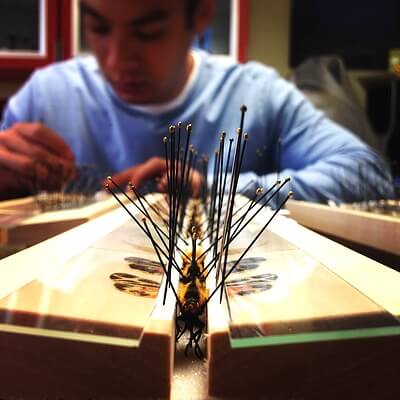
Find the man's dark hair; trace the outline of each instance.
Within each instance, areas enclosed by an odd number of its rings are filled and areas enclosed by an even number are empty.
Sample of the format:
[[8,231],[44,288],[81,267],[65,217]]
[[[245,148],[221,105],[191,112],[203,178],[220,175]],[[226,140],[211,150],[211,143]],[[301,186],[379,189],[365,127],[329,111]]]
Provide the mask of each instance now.
[[193,27],[195,13],[198,7],[198,5],[201,0],[185,0],[185,10],[186,24],[189,29]]

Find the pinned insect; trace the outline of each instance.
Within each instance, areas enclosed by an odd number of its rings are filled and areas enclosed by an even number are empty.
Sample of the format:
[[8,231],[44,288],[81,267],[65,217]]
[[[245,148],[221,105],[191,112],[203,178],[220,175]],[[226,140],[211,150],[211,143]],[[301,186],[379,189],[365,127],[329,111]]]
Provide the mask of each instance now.
[[[226,134],[222,133],[214,161],[213,182],[209,191],[205,184],[207,180],[208,158],[204,156],[201,161],[204,186],[201,191],[201,199],[194,200],[189,197],[194,168],[196,167],[196,152],[189,144],[192,126],[187,125],[185,145],[181,148],[182,125],[170,126],[169,137],[164,137],[166,168],[166,177],[168,184],[168,191],[165,197],[167,216],[147,201],[133,185],[129,186],[135,197],[132,198],[109,177],[109,181],[114,187],[106,186],[110,192],[127,212],[151,242],[165,277],[164,282],[163,302],[165,303],[168,290],[172,293],[177,302],[176,335],[177,341],[188,333],[185,355],[192,347],[197,357],[203,358],[200,341],[205,328],[205,316],[208,302],[218,293],[221,301],[228,290],[243,295],[260,290],[268,290],[277,276],[272,274],[255,274],[252,278],[228,279],[234,271],[256,268],[258,263],[265,259],[252,257],[245,259],[247,253],[290,197],[291,191],[286,195],[268,220],[254,237],[236,261],[228,260],[229,247],[232,242],[280,191],[289,181],[289,177],[282,182],[278,181],[267,190],[257,189],[254,196],[239,207],[235,200],[240,172],[247,141],[250,137],[243,131],[246,106],[241,107],[241,119],[234,147],[234,139],[230,139],[227,152],[224,147]],[[139,220],[118,197],[115,192],[115,188],[129,199],[134,207],[138,210],[142,218]],[[179,275],[179,285],[175,287],[172,277],[173,273]],[[212,271],[216,282],[207,282]],[[143,282],[135,279],[135,285]]]
[[209,292],[206,286],[206,281],[204,275],[202,275],[204,268],[204,255],[200,256],[203,250],[196,248],[196,244],[197,236],[196,229],[193,225],[192,230],[192,250],[183,256],[182,269],[182,276],[180,277],[178,289],[178,296],[180,307],[179,312],[176,318],[176,342],[188,330],[189,336],[187,345],[185,349],[185,354],[187,354],[189,348],[194,347],[195,354],[200,358],[204,357],[199,344],[201,336],[205,327],[204,314]]

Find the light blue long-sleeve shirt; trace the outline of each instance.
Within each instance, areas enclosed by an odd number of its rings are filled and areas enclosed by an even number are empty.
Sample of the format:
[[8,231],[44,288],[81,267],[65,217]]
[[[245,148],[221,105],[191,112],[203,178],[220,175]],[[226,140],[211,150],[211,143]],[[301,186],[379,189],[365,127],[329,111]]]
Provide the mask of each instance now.
[[[193,132],[191,142],[200,154],[212,158],[218,145],[221,131],[226,131],[229,136],[235,137],[240,120],[240,106],[245,103],[247,109],[244,130],[250,134],[239,183],[239,188],[250,182],[248,193],[253,193],[257,187],[270,187],[276,180],[278,168],[282,177],[291,176],[291,186],[295,198],[323,202],[328,200],[349,202],[364,199],[366,195],[371,198],[390,196],[390,175],[385,164],[373,151],[352,134],[328,119],[319,111],[290,83],[280,77],[273,69],[255,62],[240,64],[198,51],[199,69],[195,80],[183,102],[173,109],[156,115],[137,109],[119,99],[104,79],[94,58],[89,56],[58,63],[36,71],[19,92],[11,98],[3,116],[2,129],[9,127],[15,122],[32,121],[42,122],[60,134],[71,147],[78,163],[96,164],[104,176],[143,162],[152,156],[164,156],[163,137],[167,134],[169,126],[178,122],[193,123]],[[279,151],[277,145],[279,138],[281,143]]]

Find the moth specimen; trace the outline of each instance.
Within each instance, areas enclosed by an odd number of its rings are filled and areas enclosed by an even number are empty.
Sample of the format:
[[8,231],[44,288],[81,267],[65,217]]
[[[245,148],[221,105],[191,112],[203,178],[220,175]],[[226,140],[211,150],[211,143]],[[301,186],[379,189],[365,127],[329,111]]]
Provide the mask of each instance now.
[[[183,338],[188,332],[185,353],[192,347],[199,358],[205,357],[199,343],[206,326],[205,319],[207,305],[214,296],[219,296],[220,302],[229,290],[230,294],[247,295],[257,291],[268,290],[277,276],[273,274],[256,274],[252,277],[228,279],[235,272],[256,266],[260,259],[245,258],[248,252],[292,194],[291,192],[284,196],[273,213],[235,261],[228,260],[229,246],[253,220],[262,209],[281,192],[282,188],[289,182],[289,178],[277,182],[267,190],[258,188],[252,197],[245,201],[237,202],[238,182],[246,146],[249,135],[243,131],[246,107],[242,105],[240,123],[235,140],[231,138],[227,144],[225,132],[221,134],[219,146],[216,150],[212,173],[208,173],[208,157],[203,157],[197,162],[195,149],[190,146],[191,125],[186,126],[186,140],[182,141],[183,128],[181,123],[169,128],[169,135],[163,138],[165,149],[165,171],[168,189],[164,199],[164,204],[153,205],[132,185],[128,185],[134,196],[130,196],[110,178],[107,188],[125,209],[150,241],[160,264],[151,267],[160,267],[164,275],[163,302],[170,291],[175,298],[177,305],[176,328],[176,340]],[[158,284],[150,279],[140,278],[132,273],[130,277],[120,274],[111,275],[117,288],[139,295],[155,295],[154,291],[159,289]],[[194,174],[201,174],[203,184],[196,200],[190,197]],[[141,215],[140,219],[131,212],[116,195],[116,191],[123,193]],[[176,286],[173,281],[174,274],[179,275],[179,282]],[[146,261],[138,268],[146,269],[150,261]],[[210,176],[212,181],[210,188],[206,185]]]

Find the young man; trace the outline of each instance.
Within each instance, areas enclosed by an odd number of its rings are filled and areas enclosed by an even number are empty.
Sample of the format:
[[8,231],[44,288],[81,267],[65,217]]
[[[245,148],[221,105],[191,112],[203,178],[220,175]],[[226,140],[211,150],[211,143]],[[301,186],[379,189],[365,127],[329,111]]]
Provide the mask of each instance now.
[[[256,63],[241,65],[191,50],[192,41],[208,24],[212,16],[213,0],[81,0],[84,27],[87,40],[94,56],[73,59],[37,71],[20,91],[10,101],[4,114],[0,139],[1,192],[12,195],[28,187],[35,160],[45,160],[44,166],[61,163],[67,167],[83,163],[95,164],[104,175],[111,173],[119,184],[131,182],[138,186],[147,180],[163,174],[165,166],[163,139],[169,126],[180,121],[193,124],[192,143],[200,155],[213,157],[222,130],[234,137],[239,123],[241,104],[247,104],[245,130],[250,134],[238,187],[252,181],[250,193],[258,186],[269,187],[276,179],[278,168],[281,176],[291,175],[295,198],[317,201],[354,201],[365,195],[381,197],[391,193],[385,184],[389,181],[389,175],[383,162],[376,154],[353,135],[324,117],[289,83],[282,79],[271,69]],[[360,176],[361,167],[369,172]]]

